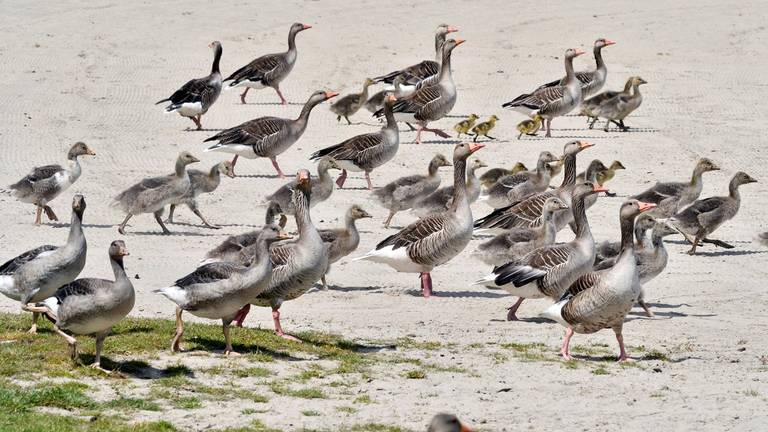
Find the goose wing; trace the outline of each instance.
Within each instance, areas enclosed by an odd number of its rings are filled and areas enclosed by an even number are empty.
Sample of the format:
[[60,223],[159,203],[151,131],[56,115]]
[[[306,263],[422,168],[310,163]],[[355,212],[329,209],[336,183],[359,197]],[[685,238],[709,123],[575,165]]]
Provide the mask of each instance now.
[[442,231],[445,225],[445,219],[444,215],[440,214],[423,218],[409,225],[396,234],[392,235],[381,242],[376,247],[376,251],[388,246],[392,246],[394,250],[403,247],[417,246],[439,232]]
[[198,267],[191,273],[175,281],[173,285],[183,289],[189,286],[199,284],[206,284],[229,278],[241,267],[236,264],[227,262],[214,262]]
[[257,82],[264,81],[269,82],[271,78],[281,73],[286,68],[286,63],[282,54],[269,54],[260,57],[252,61],[231,74],[231,75],[223,81],[232,81],[231,86],[236,85],[243,81],[248,81]]
[[205,142],[212,141],[219,141],[219,145],[236,144],[240,144],[253,145],[255,154],[260,154],[284,137],[288,132],[288,124],[290,120],[274,117],[262,117],[241,124],[232,128],[223,131],[205,140]]
[[157,102],[156,104],[171,101],[171,107],[181,105],[185,103],[200,103],[204,106],[208,105],[216,96],[216,89],[210,83],[209,76],[204,78],[192,79],[186,83],[168,98]]
[[41,256],[43,256],[57,249],[57,247],[52,245],[44,245],[23,253],[20,255],[6,262],[0,266],[0,275],[13,275],[21,266]]

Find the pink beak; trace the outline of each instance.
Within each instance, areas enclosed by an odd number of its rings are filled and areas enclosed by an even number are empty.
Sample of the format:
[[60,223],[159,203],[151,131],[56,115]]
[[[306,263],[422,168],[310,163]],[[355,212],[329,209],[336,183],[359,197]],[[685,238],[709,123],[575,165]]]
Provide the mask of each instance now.
[[486,146],[484,144],[472,143],[470,145],[470,153],[473,153],[481,149]]
[[574,51],[576,55],[577,56],[585,54],[585,51],[581,49],[577,48],[575,48]]
[[310,25],[303,24],[303,28],[304,30],[312,28],[312,26]]
[[447,31],[448,33],[457,32],[460,30],[457,27],[449,26],[448,25]]
[[581,149],[584,149],[595,146],[594,145],[594,144],[587,142],[580,142],[580,145]]
[[616,42],[611,40],[605,39],[605,45],[607,46],[616,44]]
[[640,211],[643,212],[651,209],[657,207],[657,205],[653,203],[649,203],[640,201],[639,203],[638,201]]
[[326,99],[329,99],[339,95],[339,93],[337,92],[330,91],[326,91],[325,93]]

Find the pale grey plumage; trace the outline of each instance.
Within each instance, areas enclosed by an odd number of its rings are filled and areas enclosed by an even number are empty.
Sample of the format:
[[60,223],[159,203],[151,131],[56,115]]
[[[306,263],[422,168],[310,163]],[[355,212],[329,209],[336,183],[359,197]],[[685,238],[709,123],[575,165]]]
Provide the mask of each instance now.
[[[203,263],[219,261],[232,262],[240,262],[243,250],[251,245],[256,243],[263,229],[264,228],[237,235],[230,236],[213,249],[206,253]],[[275,223],[276,218],[282,211],[281,207],[276,203],[270,203],[267,208],[264,226],[268,226]],[[281,219],[281,229],[285,225]]]
[[[440,188],[415,204],[412,210],[420,217],[424,217],[446,211],[451,206],[453,198],[453,185]],[[488,166],[478,159],[474,159],[467,169],[467,177],[466,181],[467,197],[470,204],[474,203],[479,198],[481,186],[479,180],[475,175],[476,170]]]
[[221,180],[221,174],[234,178],[234,171],[230,162],[224,161],[213,166],[208,173],[198,170],[191,169],[187,171],[190,179],[190,187],[184,195],[177,200],[171,203],[167,222],[173,223],[173,216],[177,205],[184,204],[198,216],[206,226],[213,228],[219,228],[208,223],[206,219],[199,210],[196,197],[204,193],[211,193],[217,189]]
[[699,196],[703,188],[702,173],[721,169],[714,162],[707,158],[702,158],[697,161],[690,181],[684,182],[658,182],[653,186],[645,191],[631,197],[640,201],[656,204],[658,206],[649,212],[651,216],[659,218],[670,217],[688,205],[694,202]]
[[[593,52],[596,64],[596,69],[591,71],[579,71],[574,73],[581,86],[583,97],[584,99],[596,93],[602,88],[606,81],[607,77],[607,67],[602,57],[602,49],[615,43],[615,42],[600,38],[595,41],[593,48]],[[538,88],[558,86],[562,86],[566,84],[567,76],[549,83],[545,84]]]
[[330,110],[337,115],[337,121],[340,121],[343,116],[347,121],[350,124],[349,116],[353,115],[362,108],[368,99],[369,87],[374,83],[370,78],[366,78],[363,84],[362,91],[359,93],[354,93],[346,95],[338,99],[337,101],[330,105]]
[[532,195],[546,191],[548,189],[551,177],[550,172],[547,168],[547,163],[559,161],[561,159],[548,151],[542,151],[539,156],[536,170],[532,172],[526,171],[511,175],[504,176],[498,179],[493,186],[488,189],[484,202],[495,209],[506,207],[517,203]]
[[[331,195],[334,189],[334,184],[329,172],[330,169],[341,169],[336,161],[330,157],[325,157],[320,160],[317,166],[317,177],[312,179],[312,189],[309,207],[311,208],[328,199]],[[293,195],[292,190],[296,187],[297,181],[294,179],[279,188],[272,194],[265,198],[266,203],[275,203],[279,205],[283,214],[290,215],[295,214],[295,208],[293,202]]]

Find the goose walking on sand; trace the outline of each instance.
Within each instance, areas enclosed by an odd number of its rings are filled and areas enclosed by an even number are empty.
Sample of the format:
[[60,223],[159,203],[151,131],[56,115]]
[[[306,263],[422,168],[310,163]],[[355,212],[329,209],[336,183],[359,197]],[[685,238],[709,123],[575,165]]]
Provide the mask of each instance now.
[[[596,69],[592,71],[581,71],[574,73],[581,86],[583,97],[585,99],[595,94],[602,88],[606,81],[607,77],[607,68],[602,57],[602,49],[615,44],[616,42],[603,38],[595,40],[593,47],[593,52],[596,64]],[[540,86],[539,88],[545,88],[565,85],[567,80],[567,76],[562,78]]]
[[453,414],[441,413],[433,417],[427,429],[427,432],[472,432],[472,429],[465,425]]
[[713,171],[721,169],[714,162],[706,158],[701,158],[697,162],[689,182],[658,182],[653,186],[645,191],[631,197],[640,201],[652,203],[658,205],[650,211],[649,215],[659,218],[671,217],[679,211],[695,201],[700,195],[703,188],[702,173]]
[[169,97],[158,101],[155,105],[167,102],[171,102],[165,109],[166,113],[177,112],[182,116],[190,118],[195,124],[198,130],[202,130],[201,118],[217,100],[220,94],[222,87],[222,77],[219,68],[219,64],[222,53],[222,47],[220,42],[214,41],[208,46],[214,50],[214,59],[212,64],[211,73],[205,77],[191,80],[186,83]]
[[330,271],[330,266],[342,258],[347,256],[356,250],[360,241],[360,236],[356,224],[357,220],[365,218],[372,218],[372,216],[358,205],[352,205],[347,211],[345,215],[345,223],[342,228],[318,230],[323,241],[328,247],[329,251],[328,268],[321,278],[323,289],[327,290],[326,276]]
[[[227,237],[224,241],[214,248],[207,252],[200,265],[212,262],[226,261],[227,262],[240,262],[242,259],[242,251],[251,245],[256,243],[264,228],[244,233]],[[269,203],[266,210],[264,227],[275,224],[278,215],[282,213],[281,207],[276,203]],[[285,226],[287,221],[286,215],[282,215],[279,226],[282,230]]]
[[233,73],[223,81],[229,82],[227,89],[235,87],[246,87],[240,97],[242,105],[246,103],[246,96],[250,88],[259,89],[270,87],[275,90],[283,105],[288,103],[280,91],[279,84],[287,77],[294,67],[297,57],[297,51],[295,41],[296,35],[300,32],[312,28],[312,26],[295,22],[290,28],[288,38],[288,50],[282,53],[268,54],[257,58]]
[[[312,187],[309,204],[310,209],[311,208],[328,199],[332,194],[334,187],[334,182],[328,170],[334,169],[338,170],[341,169],[335,160],[329,157],[325,157],[318,162],[317,171],[317,177],[312,179],[311,183]],[[297,180],[292,180],[264,199],[268,203],[276,203],[281,209],[283,215],[291,215],[295,214],[295,208],[293,204],[293,190],[297,184]]]
[[603,131],[608,132],[609,124],[612,122],[617,125],[622,132],[626,132],[629,128],[624,123],[624,119],[637,109],[642,104],[642,94],[640,93],[639,86],[648,82],[638,76],[629,78],[622,92],[607,91],[584,101],[582,105],[581,114],[585,115],[591,119],[589,127],[591,130],[596,122],[600,117],[607,120]]
[[31,172],[19,181],[9,186],[18,200],[22,202],[35,204],[36,208],[35,226],[41,224],[41,214],[44,210],[49,220],[58,221],[56,214],[48,204],[79,179],[82,171],[78,157],[84,155],[96,155],[84,142],[76,142],[69,150],[67,156],[69,165],[66,169],[60,165],[47,165],[33,168]]
[[561,159],[548,151],[542,151],[539,156],[536,170],[532,172],[522,172],[500,178],[494,185],[490,187],[484,195],[482,201],[495,209],[506,207],[513,205],[534,194],[543,192],[547,190],[551,179],[549,170],[547,168],[547,163],[559,161]]
[[[450,208],[454,194],[453,191],[454,186],[451,185],[440,188],[420,201],[416,202],[412,210],[421,218],[431,215],[443,212]],[[474,203],[479,198],[481,186],[479,180],[476,176],[476,171],[487,166],[485,163],[478,159],[474,159],[467,168],[467,177],[466,181],[467,197],[470,204]]]
[[234,179],[234,172],[230,162],[226,161],[217,164],[212,167],[208,173],[198,170],[189,169],[188,173],[190,180],[190,187],[182,197],[170,205],[169,215],[165,223],[173,223],[173,217],[176,206],[180,204],[184,204],[197,215],[206,227],[214,229],[218,229],[222,227],[211,225],[198,209],[196,197],[203,193],[210,193],[217,189],[220,183],[221,178],[221,174]]
[[512,175],[526,171],[529,169],[521,162],[517,162],[510,169],[499,167],[491,168],[487,170],[481,175],[479,179],[482,185],[483,190],[482,194],[487,194],[489,189],[502,178],[506,176]]
[[434,46],[435,52],[435,60],[425,60],[421,62],[402,69],[391,72],[373,79],[375,83],[382,82],[392,84],[397,77],[403,77],[403,83],[411,86],[415,86],[421,81],[431,76],[438,74],[440,69],[440,62],[442,58],[442,47],[449,33],[457,32],[458,28],[445,24],[440,24],[437,28],[435,34]]
[[330,105],[330,110],[337,115],[337,121],[340,121],[343,116],[349,125],[352,124],[349,118],[349,116],[353,115],[362,108],[368,98],[368,90],[371,85],[375,83],[369,78],[366,78],[363,84],[362,91],[359,93],[354,93],[346,95],[340,98],[335,102]]

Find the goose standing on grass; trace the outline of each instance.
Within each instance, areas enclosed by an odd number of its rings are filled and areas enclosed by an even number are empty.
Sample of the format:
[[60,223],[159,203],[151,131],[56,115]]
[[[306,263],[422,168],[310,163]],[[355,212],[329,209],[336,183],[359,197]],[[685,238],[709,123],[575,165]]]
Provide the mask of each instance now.
[[230,262],[215,262],[202,265],[189,274],[175,281],[173,285],[156,290],[155,292],[161,294],[176,304],[176,331],[171,344],[172,353],[181,351],[181,343],[184,332],[182,313],[187,311],[196,316],[209,319],[222,319],[225,342],[224,355],[236,354],[231,344],[230,325],[242,307],[266,289],[270,283],[273,266],[269,256],[269,245],[278,240],[291,238],[274,225],[267,225],[260,231],[256,243],[251,247],[250,258],[246,265]]
[[128,315],[133,308],[135,300],[134,288],[124,269],[124,257],[129,255],[124,242],[120,240],[111,242],[108,253],[115,281],[95,278],[84,278],[75,280],[57,289],[54,295],[46,299],[33,308],[39,313],[45,313],[54,323],[53,330],[67,341],[70,348],[70,355],[73,360],[78,359],[77,340],[63,331],[68,331],[75,335],[89,335],[95,337],[96,343],[94,360],[90,367],[101,369],[101,357],[104,341],[111,331],[112,327]]
[[[457,96],[456,88],[452,78],[451,69],[451,52],[459,45],[466,42],[462,39],[450,39],[443,44],[442,55],[442,62],[436,84],[423,87],[413,93],[398,100],[393,107],[394,117],[399,121],[419,124],[415,140],[417,144],[421,143],[421,132],[426,130],[444,138],[449,138],[448,134],[441,130],[427,128],[428,123],[440,120],[451,111],[456,102]],[[375,112],[376,118],[384,115],[383,110]]]
[[212,167],[208,173],[198,170],[188,170],[190,181],[190,187],[187,191],[178,201],[171,204],[168,217],[166,223],[173,223],[173,217],[176,206],[180,204],[184,204],[198,216],[206,227],[214,229],[218,229],[222,227],[211,225],[201,213],[198,208],[196,197],[203,193],[210,193],[217,189],[220,183],[222,174],[234,179],[234,172],[230,162],[226,161],[217,164]]
[[487,194],[487,191],[500,179],[506,176],[512,175],[529,170],[522,162],[518,162],[510,169],[498,167],[487,170],[479,177],[483,190],[482,194]]
[[326,275],[330,272],[330,268],[332,264],[347,256],[356,250],[359,244],[360,238],[358,230],[356,226],[356,221],[365,218],[372,218],[372,216],[358,205],[352,205],[347,211],[345,217],[345,224],[342,228],[318,230],[324,243],[328,245],[329,252],[328,265],[327,269],[321,278],[323,289],[327,291]]
[[22,310],[33,312],[33,323],[28,333],[36,333],[39,312],[31,309],[35,303],[40,302],[53,295],[58,288],[75,280],[86,264],[87,243],[82,228],[82,220],[86,205],[84,197],[78,194],[74,196],[72,204],[72,216],[69,234],[66,244],[60,247],[49,245],[44,245],[26,252],[12,259],[0,266],[0,292],[11,299],[20,301]]
[[714,162],[707,158],[701,158],[697,162],[689,182],[658,182],[653,186],[645,191],[631,197],[631,198],[658,205],[650,211],[649,215],[659,218],[671,217],[679,211],[695,201],[700,195],[703,188],[703,184],[702,177],[703,173],[720,169]]
[[[311,208],[322,202],[327,200],[332,194],[334,187],[334,182],[328,170],[333,169],[339,170],[341,169],[334,159],[329,157],[325,157],[318,162],[317,170],[318,176],[311,181],[312,189],[308,208]],[[291,215],[295,214],[295,208],[293,204],[293,190],[297,184],[297,180],[293,180],[279,188],[272,194],[266,197],[265,201],[268,203],[274,203],[278,204],[282,211],[282,215]]]
[[165,206],[178,201],[189,191],[191,183],[185,166],[200,161],[190,153],[185,151],[179,154],[176,161],[174,174],[160,177],[147,178],[132,186],[115,197],[113,206],[120,208],[127,215],[117,229],[119,233],[125,235],[125,228],[129,220],[135,215],[143,213],[153,213],[164,234],[170,234],[161,217]]
[[[451,206],[453,197],[453,185],[440,188],[422,200],[418,201],[413,207],[413,211],[421,218],[446,211]],[[477,170],[488,166],[478,159],[474,159],[467,169],[467,177],[466,181],[467,197],[470,204],[474,203],[479,198],[481,186],[478,179],[475,174]]]
[[190,118],[195,124],[198,130],[202,130],[201,118],[217,100],[222,88],[222,77],[219,68],[219,64],[222,53],[222,47],[220,41],[214,41],[208,46],[214,50],[214,58],[210,74],[205,77],[191,80],[186,83],[169,97],[158,101],[155,105],[167,102],[171,102],[165,109],[167,113],[178,112],[181,116]]
[[[249,246],[256,243],[264,228],[262,228],[237,235],[230,236],[217,246],[208,252],[206,254],[200,265],[209,263],[222,261],[231,262],[237,262],[241,260],[243,250]],[[276,203],[269,203],[266,211],[264,227],[267,227],[274,224],[277,218],[282,212],[281,207]],[[279,227],[283,230],[288,219],[283,215],[280,219]]]
[[549,186],[550,180],[550,174],[547,168],[547,163],[559,161],[561,159],[548,151],[542,151],[539,156],[536,170],[532,172],[522,172],[500,178],[494,185],[489,188],[484,196],[483,202],[495,209],[506,207],[513,205],[534,194],[546,191]]
[[402,230],[379,243],[376,248],[358,259],[386,264],[399,272],[414,273],[420,274],[422,292],[425,298],[432,295],[431,271],[436,267],[446,263],[458,255],[466,247],[472,236],[472,214],[467,196],[466,179],[466,159],[485,145],[473,143],[463,143],[455,146],[453,155],[454,167],[454,184],[452,204],[448,210],[419,220],[409,225]]
[[734,246],[720,240],[709,239],[708,237],[724,223],[736,216],[740,207],[741,197],[738,189],[740,185],[757,182],[758,181],[742,171],[735,173],[729,184],[729,196],[712,197],[696,201],[688,207],[673,216],[670,220],[671,224],[681,233],[692,246],[688,253],[690,255],[695,255],[697,247],[701,242],[713,244],[730,250]]
[[607,132],[611,122],[617,125],[623,133],[629,129],[624,123],[624,119],[641,105],[642,101],[642,95],[639,90],[639,86],[648,82],[638,76],[629,78],[622,92],[616,92],[610,91],[604,92],[585,101],[582,105],[581,114],[586,116],[591,120],[589,128],[592,129],[596,121],[601,117],[607,120],[603,131]]
[[404,83],[413,86],[417,85],[421,81],[430,76],[438,74],[440,69],[440,62],[442,58],[442,46],[445,41],[448,34],[453,32],[457,32],[458,28],[445,24],[441,24],[436,28],[435,39],[435,60],[425,60],[417,64],[374,78],[374,83],[383,82],[393,84],[395,79],[399,76],[404,77]]
[[[574,73],[581,86],[583,97],[585,99],[597,93],[602,88],[606,81],[607,77],[607,68],[602,57],[602,49],[613,44],[617,43],[607,39],[601,38],[594,42],[593,52],[596,63],[596,69],[593,71],[581,71]],[[538,89],[566,85],[567,76],[543,85]]]
[[535,249],[519,259],[494,268],[491,274],[477,282],[491,288],[501,288],[513,295],[518,296],[518,301],[508,309],[507,319],[511,321],[518,320],[516,313],[520,306],[526,298],[542,298],[547,297],[557,300],[569,286],[581,276],[591,270],[595,257],[595,247],[589,224],[586,217],[585,198],[593,194],[606,190],[590,182],[585,182],[576,186],[573,192],[572,209],[576,227],[576,236],[573,241],[566,243],[552,244]]
[[15,197],[22,202],[35,204],[36,208],[35,225],[41,225],[41,214],[43,210],[50,221],[59,221],[56,215],[48,204],[79,179],[82,172],[78,157],[84,155],[96,155],[84,142],[76,142],[69,150],[67,156],[69,165],[66,169],[60,165],[49,165],[33,168],[31,172],[19,181],[9,186],[13,191]]
[[330,110],[337,115],[337,121],[340,121],[343,116],[346,120],[349,126],[352,124],[349,118],[349,116],[353,115],[362,108],[368,98],[368,90],[371,85],[375,83],[369,78],[366,78],[363,84],[361,93],[355,93],[346,95],[338,99],[337,101],[330,105]]
[[373,192],[374,197],[386,208],[389,209],[389,214],[384,224],[387,229],[396,212],[409,209],[413,207],[415,203],[436,191],[440,184],[441,179],[437,172],[440,167],[451,166],[450,162],[441,154],[436,154],[429,163],[427,176],[419,175],[413,175],[399,178],[383,187],[378,189]]
[[655,207],[655,204],[641,202],[636,200],[631,200],[624,203],[620,209],[622,251],[616,263],[611,269],[583,274],[569,286],[561,299],[543,312],[541,316],[554,320],[567,328],[560,354],[566,360],[572,360],[569,348],[570,340],[574,333],[590,334],[606,328],[613,328],[620,350],[619,361],[623,362],[629,360],[624,344],[622,332],[623,324],[626,316],[636,302],[641,290],[638,275],[633,239],[633,226],[635,217],[642,212]]
[[295,23],[290,27],[288,39],[288,52],[264,55],[254,60],[236,71],[223,81],[229,82],[227,88],[239,87],[244,86],[245,90],[240,96],[242,104],[246,103],[245,98],[250,88],[259,89],[270,87],[275,90],[283,105],[288,104],[279,88],[279,84],[289,75],[295,64],[297,57],[297,51],[295,41],[296,35],[300,32],[309,29],[310,25]]
[[503,104],[502,107],[515,109],[532,117],[539,114],[545,120],[547,129],[545,137],[551,137],[551,122],[553,118],[565,115],[578,106],[583,100],[581,85],[574,72],[573,65],[573,59],[578,56],[584,54],[584,50],[573,48],[565,51],[565,61],[566,77],[563,85],[539,88],[532,93],[521,95],[509,102]]
[[306,129],[311,111],[318,104],[338,95],[336,92],[317,91],[310,96],[296,119],[289,119],[273,117],[260,117],[225,130],[203,141],[206,142],[219,141],[204,150],[231,153],[235,155],[231,163],[234,170],[239,156],[249,159],[253,159],[261,157],[269,158],[280,178],[286,178],[277,162],[276,157],[285,151],[292,145],[299,140]]
[[368,189],[373,190],[370,174],[373,170],[385,164],[395,156],[399,147],[399,130],[391,108],[396,100],[394,96],[390,94],[385,101],[384,108],[386,123],[378,132],[364,134],[355,136],[339,144],[322,149],[312,154],[309,159],[314,160],[325,157],[332,157],[343,170],[336,182],[338,187],[342,188],[347,177],[347,171],[364,171]]

